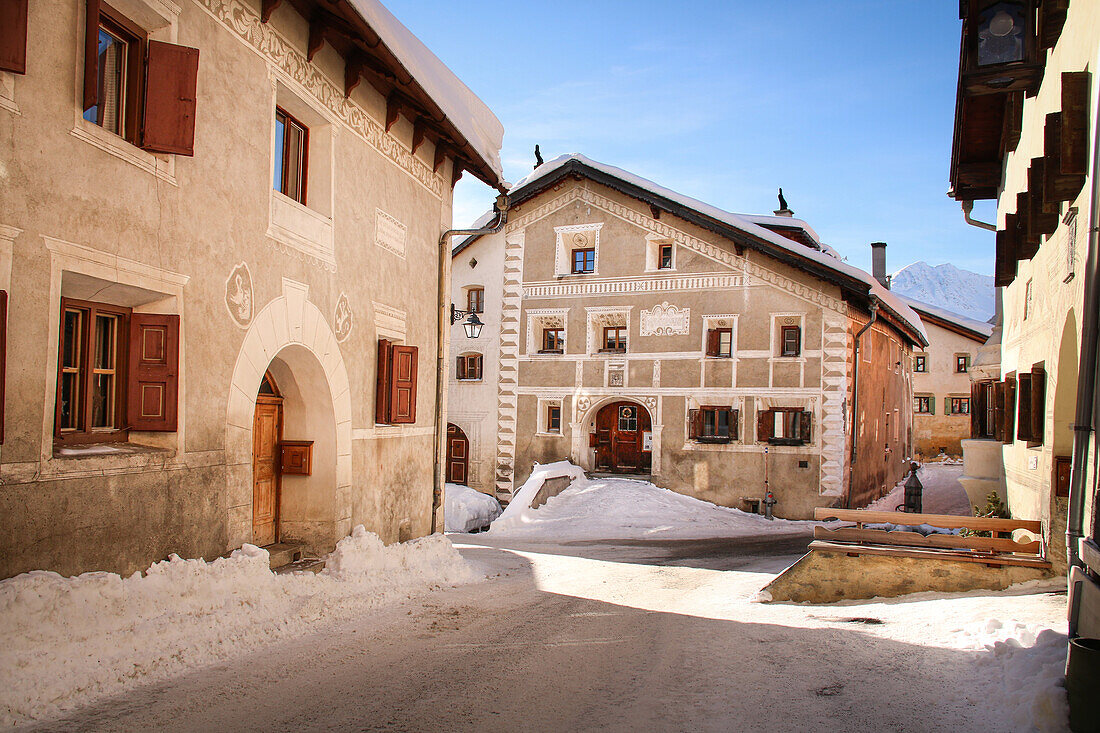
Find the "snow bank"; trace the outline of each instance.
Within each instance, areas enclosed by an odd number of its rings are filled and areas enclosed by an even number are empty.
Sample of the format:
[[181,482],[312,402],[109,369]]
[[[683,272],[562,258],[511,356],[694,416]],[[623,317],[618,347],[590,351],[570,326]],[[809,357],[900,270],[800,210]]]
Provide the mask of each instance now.
[[[768,520],[762,516],[720,506],[655,486],[650,482],[627,479],[587,479],[579,467],[564,461],[536,467],[499,519],[492,524],[487,534],[492,537],[535,539],[706,539],[780,533],[808,533],[815,523],[806,521]],[[545,479],[567,475],[574,480],[569,487],[537,509],[531,509],[529,505]]]
[[500,502],[494,497],[461,484],[445,483],[445,531],[450,532],[470,532],[487,526],[502,513]]
[[101,571],[68,578],[46,571],[33,571],[0,582],[0,707],[0,725],[11,725],[55,715],[99,697],[225,659],[282,638],[299,635],[322,620],[335,620],[359,614],[386,601],[474,579],[472,571],[446,538],[436,535],[388,547],[360,525],[337,545],[321,574],[276,575],[270,570],[267,551],[250,545],[209,563],[201,559],[184,560],[175,555],[127,578]]

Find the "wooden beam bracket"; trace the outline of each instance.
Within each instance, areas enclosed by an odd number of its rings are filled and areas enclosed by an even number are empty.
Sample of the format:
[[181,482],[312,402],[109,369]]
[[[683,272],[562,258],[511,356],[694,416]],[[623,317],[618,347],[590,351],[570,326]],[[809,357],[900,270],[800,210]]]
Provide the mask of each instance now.
[[277,9],[281,3],[281,0],[262,0],[261,9],[261,23],[265,24],[269,22],[271,16],[275,9]]

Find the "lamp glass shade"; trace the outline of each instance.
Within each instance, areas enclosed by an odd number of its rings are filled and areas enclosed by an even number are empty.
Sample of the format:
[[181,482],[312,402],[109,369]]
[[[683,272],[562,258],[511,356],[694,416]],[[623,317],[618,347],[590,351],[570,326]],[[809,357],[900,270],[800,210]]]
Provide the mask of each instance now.
[[473,339],[478,338],[484,324],[478,319],[476,314],[471,313],[463,325],[467,338]]
[[1025,52],[1025,10],[1022,2],[999,2],[984,10],[979,17],[977,48],[978,66],[982,67],[1023,61]]

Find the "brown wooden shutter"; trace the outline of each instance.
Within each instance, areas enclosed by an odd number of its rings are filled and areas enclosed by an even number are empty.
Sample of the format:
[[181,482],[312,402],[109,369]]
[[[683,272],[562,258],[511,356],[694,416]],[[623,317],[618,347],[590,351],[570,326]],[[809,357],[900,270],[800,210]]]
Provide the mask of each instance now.
[[1088,173],[1089,159],[1088,151],[1089,137],[1088,121],[1089,113],[1089,71],[1081,72],[1063,72],[1061,76],[1061,103],[1062,117],[1060,160],[1060,173],[1084,175]]
[[459,356],[457,359],[456,374],[456,378],[461,380],[466,378],[466,362],[465,357]]
[[799,416],[800,424],[800,435],[803,443],[808,443],[812,442],[812,412],[808,411],[802,411]]
[[727,409],[728,416],[729,432],[731,440],[739,440],[739,410],[731,409]]
[[794,327],[793,330],[795,341],[793,352],[794,356],[800,356],[801,352],[801,326],[797,327]]
[[702,410],[696,409],[691,409],[689,412],[689,438],[695,439],[701,436],[703,431],[703,415]]
[[28,0],[0,0],[0,70],[7,71],[18,74],[26,74],[27,29],[28,23]]
[[1007,384],[1006,382],[998,382],[994,384],[994,425],[991,431],[991,437],[1004,443],[1006,434],[1005,407]]
[[134,313],[130,319],[129,362],[127,397],[128,426],[135,430],[170,432],[177,430],[179,339],[179,315]]
[[147,53],[142,148],[152,152],[193,156],[197,91],[198,49],[156,41],[149,41]]
[[1015,439],[1015,429],[1016,421],[1015,417],[1016,407],[1016,397],[1017,383],[1014,375],[1005,377],[1004,408],[1004,418],[1005,422],[1003,442],[1007,444],[1013,443]]
[[1040,366],[1033,366],[1031,372],[1031,442],[1043,443],[1045,431],[1045,388],[1046,376],[1045,369]]
[[1022,373],[1017,376],[1018,388],[1018,413],[1016,434],[1018,439],[1026,441],[1031,439],[1031,428],[1032,424],[1031,413],[1031,373]]
[[984,384],[972,381],[971,386],[970,409],[970,438],[978,438],[982,436],[982,429],[981,420],[984,413],[982,407],[984,404]]
[[378,346],[376,377],[376,403],[375,424],[390,424],[390,411],[389,407],[390,389],[391,355],[392,344],[388,339],[379,339]]
[[394,345],[392,351],[390,400],[390,421],[395,424],[408,424],[415,423],[416,417],[417,347]]
[[98,98],[98,44],[100,9],[100,0],[86,0],[84,63],[83,96],[83,109],[86,111],[97,104]]
[[7,326],[8,292],[0,290],[0,445],[4,442],[5,389],[6,379],[6,348]]
[[720,335],[718,329],[709,329],[707,333],[707,339],[706,356],[717,356],[719,353]]
[[774,436],[775,413],[773,410],[759,410],[757,420],[757,440],[761,442],[766,442]]

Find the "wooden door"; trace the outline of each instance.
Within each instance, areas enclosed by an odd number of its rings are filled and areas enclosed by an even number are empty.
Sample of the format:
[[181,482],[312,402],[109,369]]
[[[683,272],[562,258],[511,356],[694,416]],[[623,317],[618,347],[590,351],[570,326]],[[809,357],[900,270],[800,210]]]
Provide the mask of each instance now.
[[651,424],[648,412],[638,404],[629,402],[617,402],[606,406],[597,413],[596,424],[596,469],[633,473],[648,472],[650,468],[650,452],[644,449],[644,435],[650,431]]
[[254,421],[253,438],[253,544],[260,546],[270,545],[277,541],[280,479],[279,463],[282,428],[282,399],[276,396],[260,395],[257,399]]
[[468,462],[469,442],[463,431],[453,424],[449,424],[447,430],[447,463],[446,480],[451,483],[466,485],[468,478]]

